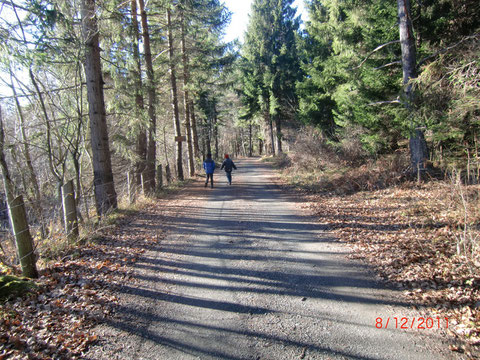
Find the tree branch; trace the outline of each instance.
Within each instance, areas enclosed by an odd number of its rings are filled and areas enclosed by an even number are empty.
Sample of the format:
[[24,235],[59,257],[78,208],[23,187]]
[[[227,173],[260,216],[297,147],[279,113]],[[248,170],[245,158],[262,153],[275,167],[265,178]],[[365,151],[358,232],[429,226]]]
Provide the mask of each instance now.
[[167,52],[168,52],[169,49],[167,48],[165,49],[155,56],[155,58],[151,61],[154,62],[162,55]]
[[440,50],[431,55],[426,57],[421,60],[420,61],[417,66],[419,67],[424,63],[430,59],[435,57],[441,54],[448,52],[448,51],[453,49],[460,45],[464,42],[471,39],[480,38],[480,33],[477,33],[466,37],[454,44]]
[[[31,94],[27,94],[12,96],[4,96],[0,97],[0,100],[11,99],[15,98],[28,97],[33,97],[38,95],[38,93],[29,93]],[[66,87],[54,89],[50,89],[47,91],[52,92],[58,92],[66,90],[69,90],[81,87],[81,86],[86,84],[82,83],[82,85],[79,85]],[[11,88],[11,85],[1,79],[5,85]],[[45,92],[41,92],[39,93],[43,95],[47,93]]]
[[387,46],[393,44],[398,43],[401,41],[399,40],[394,40],[381,45],[380,45],[367,55],[363,61],[357,66],[353,68],[349,69],[351,70],[354,70],[359,68],[376,52]]
[[11,6],[14,8],[17,8],[26,11],[30,11],[29,9],[23,6],[17,4],[12,1],[2,0],[0,0],[0,4]]
[[400,65],[402,64],[401,60],[397,60],[399,61],[395,61],[387,64],[382,65],[378,67],[374,68],[374,70],[380,70],[380,69],[396,65]]
[[368,106],[372,106],[388,104],[401,104],[400,100],[397,98],[398,99],[387,101],[381,101],[373,103],[367,104]]

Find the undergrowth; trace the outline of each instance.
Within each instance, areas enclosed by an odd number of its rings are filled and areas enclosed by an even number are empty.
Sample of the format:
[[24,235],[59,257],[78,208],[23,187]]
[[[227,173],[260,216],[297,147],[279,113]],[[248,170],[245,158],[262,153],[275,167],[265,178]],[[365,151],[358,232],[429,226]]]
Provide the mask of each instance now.
[[409,164],[409,159],[407,151],[400,151],[373,159],[363,150],[361,143],[353,139],[339,143],[331,143],[315,130],[307,129],[300,133],[289,154],[283,153],[269,160],[276,168],[283,170],[282,174],[286,181],[299,189],[309,192],[316,192],[342,194],[351,194],[358,191],[370,191],[400,184],[409,178],[408,168]]
[[[156,214],[169,200],[157,200],[138,196],[135,203],[130,206],[129,201],[122,199],[119,203],[119,209],[106,216],[100,221],[96,221],[94,216],[90,216],[91,222],[83,224],[79,240],[73,243],[68,243],[59,226],[58,243],[53,244],[51,239],[44,242],[37,250],[42,260],[39,264],[39,278],[26,283],[20,278],[15,276],[19,269],[0,264],[0,295],[6,289],[6,300],[0,303],[0,358],[24,359],[27,353],[29,358],[42,359],[60,359],[83,358],[90,345],[98,341],[100,337],[95,333],[94,326],[110,317],[119,303],[118,292],[119,287],[132,280],[132,266],[145,251],[145,247],[158,242],[163,234],[160,230],[154,236],[145,236],[144,231],[131,231],[130,224],[140,217],[136,212]],[[170,189],[165,192],[177,191],[180,187],[176,186],[174,190]]]
[[382,278],[403,290],[406,297],[426,307],[428,311],[450,318],[453,324],[450,334],[464,343],[461,347],[453,346],[452,350],[465,352],[467,356],[480,351],[480,235],[480,185],[464,185],[459,177],[447,177],[442,180],[432,178],[420,184],[410,180],[408,173],[409,159],[406,151],[371,159],[362,155],[355,161],[354,148],[347,157],[341,145],[331,144],[314,134],[301,134],[291,153],[282,155],[270,160],[279,170],[284,181],[303,193],[311,209],[338,239],[352,246],[352,255],[371,263]]
[[[110,212],[100,219],[95,215],[95,211],[91,211],[88,216],[84,216],[79,228],[79,238],[74,242],[69,242],[66,236],[60,219],[51,220],[47,226],[48,232],[48,236],[42,238],[41,234],[32,227],[30,229],[34,242],[35,249],[38,256],[37,268],[43,269],[49,262],[59,260],[63,258],[77,258],[79,247],[97,242],[102,239],[102,233],[106,230],[114,227],[124,219],[129,216],[143,209],[153,206],[158,198],[162,198],[179,191],[192,181],[189,179],[184,181],[176,181],[163,187],[152,196],[145,196],[141,194],[136,195],[134,201],[130,202],[127,196],[119,198],[118,208]],[[0,260],[0,275],[20,275],[20,271],[16,257],[15,243],[12,235],[7,235],[5,240],[1,243]]]

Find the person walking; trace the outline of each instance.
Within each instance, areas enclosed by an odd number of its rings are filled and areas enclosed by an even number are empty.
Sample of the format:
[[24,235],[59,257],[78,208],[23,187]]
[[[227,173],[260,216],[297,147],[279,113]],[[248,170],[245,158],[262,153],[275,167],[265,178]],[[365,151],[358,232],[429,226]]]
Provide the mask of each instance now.
[[203,164],[203,168],[204,168],[206,173],[206,177],[205,188],[206,186],[207,188],[209,179],[211,180],[211,188],[213,188],[213,176],[215,168],[215,166],[216,166],[211,154],[209,152]]
[[233,169],[235,169],[236,171],[237,168],[232,160],[230,159],[228,154],[225,154],[225,159],[222,164],[221,169],[224,169],[226,174],[229,185],[231,185],[232,181],[232,176],[231,174]]

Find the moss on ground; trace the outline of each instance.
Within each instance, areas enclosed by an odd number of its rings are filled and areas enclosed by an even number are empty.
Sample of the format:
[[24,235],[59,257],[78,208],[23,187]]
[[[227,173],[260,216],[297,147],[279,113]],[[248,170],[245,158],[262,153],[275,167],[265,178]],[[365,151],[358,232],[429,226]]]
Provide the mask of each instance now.
[[0,277],[0,300],[2,301],[7,300],[13,297],[20,296],[31,291],[35,289],[36,285],[31,281],[25,278],[22,278],[11,275],[4,275]]

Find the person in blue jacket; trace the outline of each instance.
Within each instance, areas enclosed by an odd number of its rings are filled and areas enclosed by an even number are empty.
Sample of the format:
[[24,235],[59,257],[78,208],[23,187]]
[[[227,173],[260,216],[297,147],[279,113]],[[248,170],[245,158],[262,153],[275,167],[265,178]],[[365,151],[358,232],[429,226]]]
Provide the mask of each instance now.
[[211,188],[213,188],[213,174],[216,166],[211,154],[209,152],[203,164],[203,167],[205,170],[207,178],[206,177],[205,188],[206,186],[207,188],[209,179],[211,179]]
[[232,160],[230,159],[228,154],[225,154],[225,159],[222,164],[221,169],[225,169],[225,171],[229,185],[231,185],[232,181],[232,176],[231,174],[233,169],[237,170],[236,166]]

